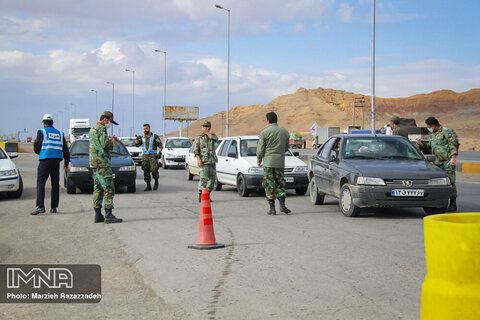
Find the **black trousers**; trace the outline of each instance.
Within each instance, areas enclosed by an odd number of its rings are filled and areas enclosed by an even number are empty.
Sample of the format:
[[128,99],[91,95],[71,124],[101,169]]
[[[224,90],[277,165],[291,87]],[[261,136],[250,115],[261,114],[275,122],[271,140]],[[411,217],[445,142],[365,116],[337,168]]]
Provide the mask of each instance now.
[[51,185],[51,208],[57,208],[59,203],[59,195],[60,191],[59,178],[59,165],[62,159],[45,159],[39,161],[37,172],[37,188],[36,207],[44,207],[45,189],[45,185],[48,178],[50,175]]

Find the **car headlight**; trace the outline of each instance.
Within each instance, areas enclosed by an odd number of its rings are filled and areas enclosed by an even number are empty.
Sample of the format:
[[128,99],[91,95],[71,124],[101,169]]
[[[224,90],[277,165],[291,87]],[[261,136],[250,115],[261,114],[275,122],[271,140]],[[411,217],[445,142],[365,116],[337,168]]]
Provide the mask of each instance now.
[[13,176],[17,174],[17,170],[15,169],[11,169],[13,170],[4,170],[0,171],[0,177],[11,176]]
[[435,178],[431,179],[428,181],[428,185],[450,185],[450,179],[448,177],[445,177],[441,178]]
[[135,166],[123,166],[119,168],[119,171],[135,171]]
[[173,157],[173,155],[169,153],[165,153],[165,156],[168,157]]
[[306,173],[308,169],[308,167],[306,166],[297,166],[294,170],[294,172],[299,173]]
[[386,185],[383,179],[382,178],[368,177],[358,177],[357,180],[357,185]]
[[90,170],[86,167],[80,167],[74,166],[70,166],[69,169],[70,172],[87,172]]
[[248,173],[253,174],[262,174],[263,172],[263,168],[261,167],[251,167],[248,169]]

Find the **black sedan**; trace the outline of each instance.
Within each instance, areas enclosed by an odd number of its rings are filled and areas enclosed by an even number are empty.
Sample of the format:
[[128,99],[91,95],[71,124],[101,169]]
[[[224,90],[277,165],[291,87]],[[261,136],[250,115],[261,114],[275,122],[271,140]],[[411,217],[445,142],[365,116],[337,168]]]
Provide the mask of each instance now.
[[332,136],[311,159],[308,167],[310,184],[309,185],[311,202],[317,205],[323,203],[325,195],[330,195],[339,199],[339,207],[345,216],[359,216],[361,208],[374,207],[380,208],[387,207],[423,207],[426,214],[442,213],[446,211],[449,198],[452,192],[449,178],[445,172],[426,160],[414,145],[403,137],[386,135],[344,135]]
[[[89,165],[89,140],[75,140],[70,147],[70,151],[71,161],[67,170],[64,175],[64,184],[68,194],[74,194],[77,188],[84,190],[93,190],[93,172]],[[111,154],[111,162],[115,187],[127,186],[129,192],[136,192],[136,187],[135,183],[136,179],[136,167],[128,151],[120,141],[115,144]]]

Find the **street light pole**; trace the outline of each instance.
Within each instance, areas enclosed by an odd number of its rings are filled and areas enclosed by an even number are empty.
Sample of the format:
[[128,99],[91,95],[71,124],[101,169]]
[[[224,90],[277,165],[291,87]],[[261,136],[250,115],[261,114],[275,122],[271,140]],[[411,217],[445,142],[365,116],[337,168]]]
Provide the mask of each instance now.
[[96,117],[95,121],[98,121],[99,117],[98,119],[98,94],[97,90],[90,89],[92,90],[89,91],[94,92],[95,92],[96,98],[96,104],[95,119]]
[[135,107],[134,109],[135,103],[135,98],[134,100],[135,94],[135,70],[125,69],[125,71],[130,72],[132,72],[133,78],[133,83],[132,100],[132,127],[131,138],[132,136],[133,138],[135,130],[134,132],[135,111]]
[[163,107],[163,143],[165,143],[165,117],[166,99],[166,82],[167,84],[166,77],[166,67],[167,69],[166,60],[167,52],[165,51],[159,50],[155,50],[155,52],[160,52],[164,54],[164,88]]
[[375,0],[373,0],[372,7],[372,97],[371,108],[372,130],[372,134],[375,134]]
[[228,15],[227,32],[227,83],[226,104],[226,135],[228,138],[229,134],[229,77],[230,71],[229,73],[230,67],[230,10],[223,7],[217,4],[214,7],[227,11]]
[[[114,88],[115,84],[112,82],[106,82],[107,84],[111,84],[112,86],[112,114],[114,114]],[[113,125],[112,128],[112,136],[114,131],[113,130]]]

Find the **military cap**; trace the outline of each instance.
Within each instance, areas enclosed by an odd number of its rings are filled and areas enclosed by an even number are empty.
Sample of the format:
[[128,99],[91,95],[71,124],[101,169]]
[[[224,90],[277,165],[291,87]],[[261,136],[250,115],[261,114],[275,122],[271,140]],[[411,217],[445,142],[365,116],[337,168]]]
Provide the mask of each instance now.
[[118,123],[114,121],[113,114],[112,112],[108,111],[104,111],[102,114],[102,116],[106,116],[106,117],[110,118],[111,122],[116,125],[118,125]]
[[396,115],[394,115],[393,117],[392,115],[391,121],[400,121],[400,117]]
[[211,127],[211,122],[209,121],[205,121],[202,123],[202,127]]

